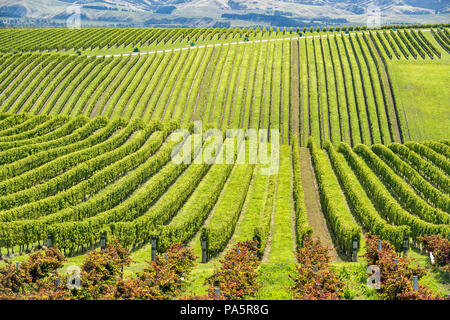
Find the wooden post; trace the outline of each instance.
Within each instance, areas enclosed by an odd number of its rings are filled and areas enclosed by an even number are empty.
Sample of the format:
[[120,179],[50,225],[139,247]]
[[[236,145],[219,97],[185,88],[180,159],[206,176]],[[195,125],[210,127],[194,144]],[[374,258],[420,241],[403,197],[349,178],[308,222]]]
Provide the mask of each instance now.
[[258,235],[256,235],[253,237],[253,241],[257,242],[256,243],[257,248],[259,249],[260,247],[260,239]]
[[353,249],[352,260],[353,262],[357,262],[358,243],[358,237],[355,236],[353,239],[353,247],[352,245]]
[[218,299],[220,299],[220,288],[216,287],[217,288],[214,288],[215,297]]
[[201,239],[202,257],[202,263],[207,263],[208,259],[207,241],[207,237],[205,236],[204,235]]
[[107,249],[106,248],[106,236],[105,234],[101,234],[100,241],[100,246],[101,250]]
[[53,235],[49,234],[48,233],[47,240],[47,247],[49,248],[53,246]]
[[404,237],[403,246],[403,256],[405,257],[407,256],[407,252],[409,248],[409,240],[408,236],[406,236]]
[[151,241],[151,260],[154,261],[155,261],[157,252],[157,238],[156,236],[152,236]]

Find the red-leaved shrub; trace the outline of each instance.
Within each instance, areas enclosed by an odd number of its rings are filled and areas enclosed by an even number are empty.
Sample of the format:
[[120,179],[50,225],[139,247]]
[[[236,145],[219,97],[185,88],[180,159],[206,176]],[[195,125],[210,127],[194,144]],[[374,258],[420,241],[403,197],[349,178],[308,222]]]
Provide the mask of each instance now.
[[416,276],[420,279],[426,274],[426,270],[421,267],[415,267],[410,264],[414,259],[401,258],[396,252],[394,246],[385,241],[382,241],[382,250],[378,250],[378,244],[379,238],[369,234],[366,237],[366,250],[365,257],[368,265],[375,265],[379,267],[380,271],[380,288],[377,292],[382,299],[391,300],[407,300],[418,299],[423,300],[436,299],[440,299],[441,297],[432,293],[428,288],[419,284],[417,292],[413,288],[413,277]]
[[225,254],[224,258],[219,259],[220,267],[215,270],[212,276],[205,280],[205,284],[209,285],[208,294],[197,296],[187,295],[182,297],[183,300],[237,300],[255,296],[259,289],[260,285],[257,279],[258,277],[257,269],[260,263],[258,256],[258,249],[256,241],[246,241],[244,242],[238,242]]
[[435,265],[438,267],[444,267],[449,268],[450,260],[450,241],[446,238],[444,238],[438,235],[430,235],[423,237],[419,238],[424,244],[425,250],[428,252],[432,252],[435,260]]
[[322,246],[319,240],[314,241],[309,237],[304,239],[304,244],[297,254],[297,259],[299,263],[296,267],[297,274],[290,276],[294,283],[290,288],[295,299],[306,300],[337,300],[341,299],[344,289],[344,284],[335,272],[329,268],[331,259],[328,253],[328,249]]
[[17,267],[10,262],[0,268],[0,299],[57,300],[69,299],[74,300],[144,299],[172,299],[182,292],[186,279],[194,266],[196,258],[192,249],[180,244],[172,245],[163,256],[157,256],[155,261],[148,262],[148,266],[134,278],[123,280],[123,268],[130,265],[131,261],[129,251],[119,245],[118,241],[113,241],[102,251],[91,251],[84,260],[78,276],[81,286],[69,288],[67,284],[75,275],[69,274],[62,276],[56,271],[63,266],[64,257],[57,248],[51,248],[31,254],[28,259]]

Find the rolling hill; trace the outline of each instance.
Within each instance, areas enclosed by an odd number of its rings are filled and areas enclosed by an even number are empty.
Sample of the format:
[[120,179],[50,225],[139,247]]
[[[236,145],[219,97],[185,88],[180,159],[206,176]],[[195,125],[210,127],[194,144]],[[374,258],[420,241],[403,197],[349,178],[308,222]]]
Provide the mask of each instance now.
[[382,23],[437,23],[446,21],[450,14],[448,2],[440,0],[429,1],[421,0],[397,0],[361,1],[356,3],[349,0],[323,0],[319,1],[297,0],[281,0],[277,1],[257,0],[252,1],[234,0],[108,0],[101,1],[93,0],[76,1],[72,0],[51,0],[44,3],[40,0],[5,0],[0,5],[0,17],[46,19],[53,20],[62,23],[69,15],[65,10],[71,5],[76,4],[82,8],[82,18],[84,25],[97,25],[113,23],[141,27],[171,27],[178,26],[182,27],[193,26],[201,27],[222,26],[271,26],[326,25],[361,24],[367,24],[366,11],[368,7],[375,6],[379,9],[382,16]]

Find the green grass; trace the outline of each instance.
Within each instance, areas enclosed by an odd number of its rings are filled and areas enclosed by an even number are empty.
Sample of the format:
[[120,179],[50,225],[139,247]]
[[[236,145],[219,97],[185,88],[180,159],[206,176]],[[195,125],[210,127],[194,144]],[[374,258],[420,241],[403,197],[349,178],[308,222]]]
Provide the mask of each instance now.
[[276,201],[276,206],[272,230],[272,235],[268,260],[261,265],[259,269],[259,281],[263,284],[256,297],[258,299],[291,299],[291,295],[288,289],[291,283],[289,275],[295,273],[295,243],[292,230],[293,226],[293,219],[292,215],[293,209],[291,183],[292,185],[292,167],[290,147],[285,145],[281,147],[280,157],[280,167],[277,190]]
[[[243,120],[249,117],[245,117],[245,112],[244,108],[246,103],[246,99],[251,97],[253,81],[250,81],[250,79],[254,74],[255,70],[252,70],[252,66],[255,66],[256,57],[257,57],[256,50],[257,44],[253,44],[244,48],[245,54],[242,63],[242,67],[239,71],[239,81],[236,88],[233,89],[238,92],[236,92],[236,97],[234,97],[234,104],[229,114],[228,121],[228,125],[233,128],[237,128],[241,127],[241,122],[244,128],[248,121],[244,122]],[[236,90],[239,88],[246,88],[243,90]],[[247,109],[248,111],[249,104],[247,104]]]
[[427,274],[419,280],[419,284],[420,283],[426,286],[433,291],[433,292],[445,297],[446,295],[450,294],[450,275],[439,271],[433,270],[429,267],[431,266],[430,261],[427,255],[415,249],[410,249],[407,254],[408,258],[414,259],[412,263],[414,265],[423,267],[427,268]]
[[424,32],[425,37],[431,42],[442,52],[442,59],[436,59],[432,60],[428,58],[424,60],[420,59],[409,61],[404,59],[389,62],[389,70],[394,86],[394,91],[398,104],[405,112],[411,140],[419,140],[448,138],[448,129],[450,126],[449,110],[450,92],[447,87],[450,82],[450,56],[444,52],[442,48],[438,45],[430,34]]
[[[245,69],[243,66],[243,62],[244,56],[246,51],[250,50],[249,46],[245,46],[236,53],[233,64],[233,67],[230,73],[229,81],[225,82],[227,86],[226,89],[226,93],[222,107],[219,122],[220,120],[220,128],[224,128],[231,125],[231,118],[228,117],[233,115],[233,111],[238,111],[234,104],[236,89],[240,76],[244,77],[245,73]],[[237,113],[235,118],[239,119],[239,113]],[[244,86],[240,86],[241,88],[245,88],[245,84]]]
[[198,49],[195,59],[192,65],[191,69],[188,73],[182,88],[182,92],[181,97],[177,102],[177,106],[172,117],[183,120],[189,100],[188,101],[189,97],[193,96],[195,92],[194,86],[197,82],[201,80],[200,76],[204,76],[203,75],[200,69],[206,65],[205,60],[205,56],[209,55],[213,51],[210,49]]
[[[190,53],[185,51],[180,53],[174,66],[169,78],[165,74],[167,70],[164,64],[157,68],[155,75],[154,74],[155,80],[151,77],[151,86],[146,87],[143,96],[145,102],[141,99],[137,107],[140,111],[136,115],[142,114],[145,121],[152,119],[159,120],[166,116],[166,111],[168,108],[169,100],[176,84],[177,84],[178,78],[182,68],[186,62]],[[154,96],[152,93],[158,77],[159,83],[164,85],[164,87],[159,95],[159,99],[153,100]]]
[[344,294],[344,299],[361,300],[377,300],[379,299],[376,293],[376,289],[369,288],[366,284],[367,278],[366,271],[367,267],[364,262],[358,262],[356,263],[338,263],[332,264],[331,269],[335,271],[338,275],[340,279],[345,283]]
[[321,39],[321,44],[323,52],[322,58],[324,62],[323,69],[323,73],[326,77],[327,81],[324,83],[327,87],[328,95],[328,105],[329,119],[331,126],[330,136],[330,140],[334,143],[336,143],[342,139],[340,129],[342,125],[338,101],[338,97],[339,95],[336,90],[336,81],[334,73],[333,65],[334,61],[330,55],[330,48],[328,44],[328,39]]
[[261,300],[291,300],[292,298],[289,288],[293,283],[289,276],[295,274],[295,265],[293,261],[289,263],[280,261],[274,261],[260,266],[258,270],[259,274],[258,280],[262,285],[256,296],[256,299]]
[[254,88],[253,99],[251,102],[251,110],[249,116],[249,128],[253,128],[258,129],[260,126],[261,108],[256,107],[262,105],[262,100],[264,92],[264,85],[266,74],[265,70],[267,57],[268,53],[269,43],[267,42],[266,44],[262,43],[260,45],[259,58],[257,64],[255,75],[255,83]]
[[339,37],[335,37],[334,41],[335,41],[338,53],[341,57],[341,73],[343,73],[344,91],[342,94],[346,95],[347,99],[347,107],[346,109],[348,117],[348,121],[351,128],[351,140],[354,145],[362,142],[362,138],[360,132],[360,124],[358,120],[357,103],[355,92],[352,82],[352,71],[349,58],[348,59],[345,53],[344,40],[340,39]]
[[186,294],[195,295],[203,295],[207,293],[208,285],[205,285],[205,280],[213,274],[214,270],[220,266],[218,258],[214,258],[205,264],[199,263],[197,265],[189,276],[186,288]]

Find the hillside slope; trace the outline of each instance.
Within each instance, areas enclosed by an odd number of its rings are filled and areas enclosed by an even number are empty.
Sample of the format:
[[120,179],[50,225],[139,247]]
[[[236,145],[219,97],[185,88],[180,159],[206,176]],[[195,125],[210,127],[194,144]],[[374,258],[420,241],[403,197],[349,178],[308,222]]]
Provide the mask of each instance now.
[[138,26],[195,26],[202,27],[218,25],[233,26],[261,25],[268,26],[290,26],[315,24],[320,25],[333,25],[346,23],[367,24],[366,8],[378,8],[382,17],[382,23],[433,23],[444,22],[450,14],[448,2],[437,0],[430,1],[420,0],[392,0],[362,1],[356,2],[348,0],[323,0],[319,1],[301,0],[280,0],[276,1],[260,0],[251,1],[237,0],[109,0],[102,1],[94,0],[77,1],[71,0],[52,0],[43,2],[42,0],[5,0],[0,6],[0,17],[25,18],[42,18],[54,20],[61,23],[71,15],[65,10],[74,3],[81,7],[82,20],[85,25],[116,23]]
[[[438,93],[448,77],[447,29],[356,31],[311,32],[271,31],[264,33],[260,30],[184,29],[88,29],[84,30],[50,29],[33,30],[0,30],[0,50],[5,53],[0,60],[0,112],[29,112],[35,114],[57,114],[136,118],[151,120],[177,120],[185,123],[200,120],[218,127],[279,129],[283,143],[289,143],[291,133],[298,134],[301,145],[305,146],[309,136],[313,136],[321,146],[328,139],[335,144],[344,141],[353,146],[359,143],[369,144],[445,138],[448,117],[445,117],[448,100],[445,92]],[[434,129],[423,131],[423,120]],[[12,54],[15,49],[24,52]]]

